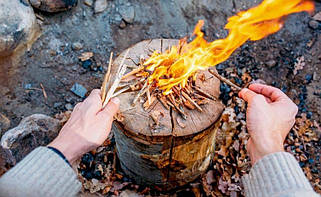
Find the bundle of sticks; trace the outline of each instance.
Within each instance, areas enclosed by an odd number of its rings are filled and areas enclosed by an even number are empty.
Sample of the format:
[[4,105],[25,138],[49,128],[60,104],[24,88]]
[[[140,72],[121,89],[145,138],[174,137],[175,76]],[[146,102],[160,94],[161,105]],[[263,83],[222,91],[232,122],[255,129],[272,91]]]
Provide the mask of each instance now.
[[[124,75],[125,71],[129,67],[124,64],[124,60],[127,58],[128,50],[122,60],[116,76],[111,80],[110,72],[112,64],[112,52],[110,58],[109,65],[102,87],[102,93],[103,107],[108,103],[109,99],[120,94],[125,92],[136,91],[137,93],[131,105],[136,105],[138,101],[141,101],[145,110],[149,109],[156,104],[157,99],[168,111],[171,108],[175,110],[180,114],[182,118],[186,119],[187,117],[184,109],[192,110],[196,109],[201,112],[204,110],[200,107],[210,101],[208,100],[215,100],[217,99],[210,94],[204,91],[199,87],[195,85],[194,77],[190,77],[185,87],[177,86],[173,86],[171,94],[164,95],[162,90],[157,87],[156,83],[149,83],[148,78],[150,73],[145,70],[144,61],[145,61],[141,56],[139,63],[131,71]],[[209,69],[210,73],[222,81],[233,87],[235,90],[239,91],[242,89],[217,73],[216,71]],[[111,81],[115,83],[110,84]]]

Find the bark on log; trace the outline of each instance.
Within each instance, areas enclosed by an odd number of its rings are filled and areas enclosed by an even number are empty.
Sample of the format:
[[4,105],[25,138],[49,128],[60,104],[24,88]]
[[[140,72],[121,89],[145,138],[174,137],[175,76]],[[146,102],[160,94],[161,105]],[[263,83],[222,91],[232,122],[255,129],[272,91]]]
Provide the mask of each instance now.
[[[201,106],[202,112],[196,109],[192,110],[184,109],[187,116],[186,120],[182,119],[178,113],[173,109],[167,110],[157,99],[151,108],[145,111],[142,102],[138,102],[134,107],[131,105],[137,92],[128,92],[117,96],[121,101],[120,111],[124,119],[120,122],[116,121],[113,128],[115,135],[117,152],[121,166],[125,173],[139,184],[156,185],[161,188],[168,189],[183,185],[193,180],[206,171],[213,155],[215,142],[215,136],[218,126],[218,121],[223,110],[224,106],[220,101],[209,100],[207,104]],[[178,44],[178,40],[164,39],[155,39],[153,40],[145,40],[131,47],[128,57],[125,62],[125,64],[132,66],[139,62],[139,58],[142,54],[146,58],[153,50],[164,51],[169,47]],[[216,78],[206,71],[202,71],[205,77],[205,81],[201,80],[201,75],[196,79],[196,84],[199,88],[218,99],[219,93],[220,81]],[[150,115],[154,111],[162,112],[162,115],[157,126],[150,127],[154,122]],[[114,62],[111,74],[116,72],[124,53],[118,56]]]

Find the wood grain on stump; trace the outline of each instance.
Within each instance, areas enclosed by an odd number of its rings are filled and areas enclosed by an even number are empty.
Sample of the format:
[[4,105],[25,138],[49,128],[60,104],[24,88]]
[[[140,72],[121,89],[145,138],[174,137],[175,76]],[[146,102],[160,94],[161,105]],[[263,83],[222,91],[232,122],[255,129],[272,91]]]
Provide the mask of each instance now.
[[[121,122],[117,121],[114,128],[117,151],[120,161],[121,166],[125,173],[139,184],[156,185],[160,187],[168,189],[185,184],[193,180],[206,170],[213,155],[215,140],[215,133],[217,129],[217,123],[223,110],[224,106],[220,101],[209,100],[207,104],[201,106],[203,111],[184,109],[188,119],[184,120],[174,109],[167,110],[157,99],[148,110],[144,110],[142,102],[138,102],[133,108],[132,103],[138,92],[128,92],[117,96],[121,101],[120,111],[123,117]],[[127,58],[124,63],[133,66],[139,62],[139,57],[142,56],[146,59],[153,50],[163,51],[174,45],[178,45],[178,40],[164,39],[156,39],[152,40],[145,40],[131,47]],[[220,81],[205,70],[200,72],[205,74],[206,81],[202,81],[199,76],[196,81],[196,85],[206,92],[217,98],[219,97],[219,91]],[[158,125],[151,127],[154,123],[150,115],[156,111],[162,113]],[[124,54],[124,52],[115,59],[111,73],[115,73]]]

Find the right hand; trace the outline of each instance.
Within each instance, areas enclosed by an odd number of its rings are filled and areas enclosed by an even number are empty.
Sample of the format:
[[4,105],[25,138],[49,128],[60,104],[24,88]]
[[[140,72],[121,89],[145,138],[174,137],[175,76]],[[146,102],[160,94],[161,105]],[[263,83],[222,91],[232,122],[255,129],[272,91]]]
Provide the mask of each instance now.
[[248,90],[246,87],[239,92],[239,96],[248,103],[248,107],[246,113],[247,128],[250,135],[250,138],[247,144],[247,149],[250,155],[252,166],[261,158],[268,154],[284,151],[283,143],[287,135],[295,122],[295,117],[298,111],[298,107],[281,90],[274,87],[260,84],[251,84]]

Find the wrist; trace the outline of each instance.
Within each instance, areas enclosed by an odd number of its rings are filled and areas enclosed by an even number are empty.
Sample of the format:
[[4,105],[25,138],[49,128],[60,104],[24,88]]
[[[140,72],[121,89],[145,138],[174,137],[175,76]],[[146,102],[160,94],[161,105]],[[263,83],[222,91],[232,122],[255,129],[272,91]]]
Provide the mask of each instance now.
[[73,137],[74,138],[70,138],[62,137],[58,136],[55,140],[51,142],[48,146],[52,147],[60,151],[65,157],[69,162],[71,164],[73,164],[77,159],[81,157],[82,153],[80,152],[82,152],[81,144],[80,140]]
[[264,150],[260,149],[249,150],[251,162],[252,164],[253,165],[264,157],[271,154],[279,152],[285,152],[284,148],[282,147],[275,147],[268,150]]
[[254,164],[265,156],[271,154],[278,152],[284,152],[283,142],[277,143],[274,141],[270,141],[270,144],[268,140],[260,141],[253,140],[253,138],[250,138],[247,145],[247,149],[251,160],[251,164],[254,165]]

